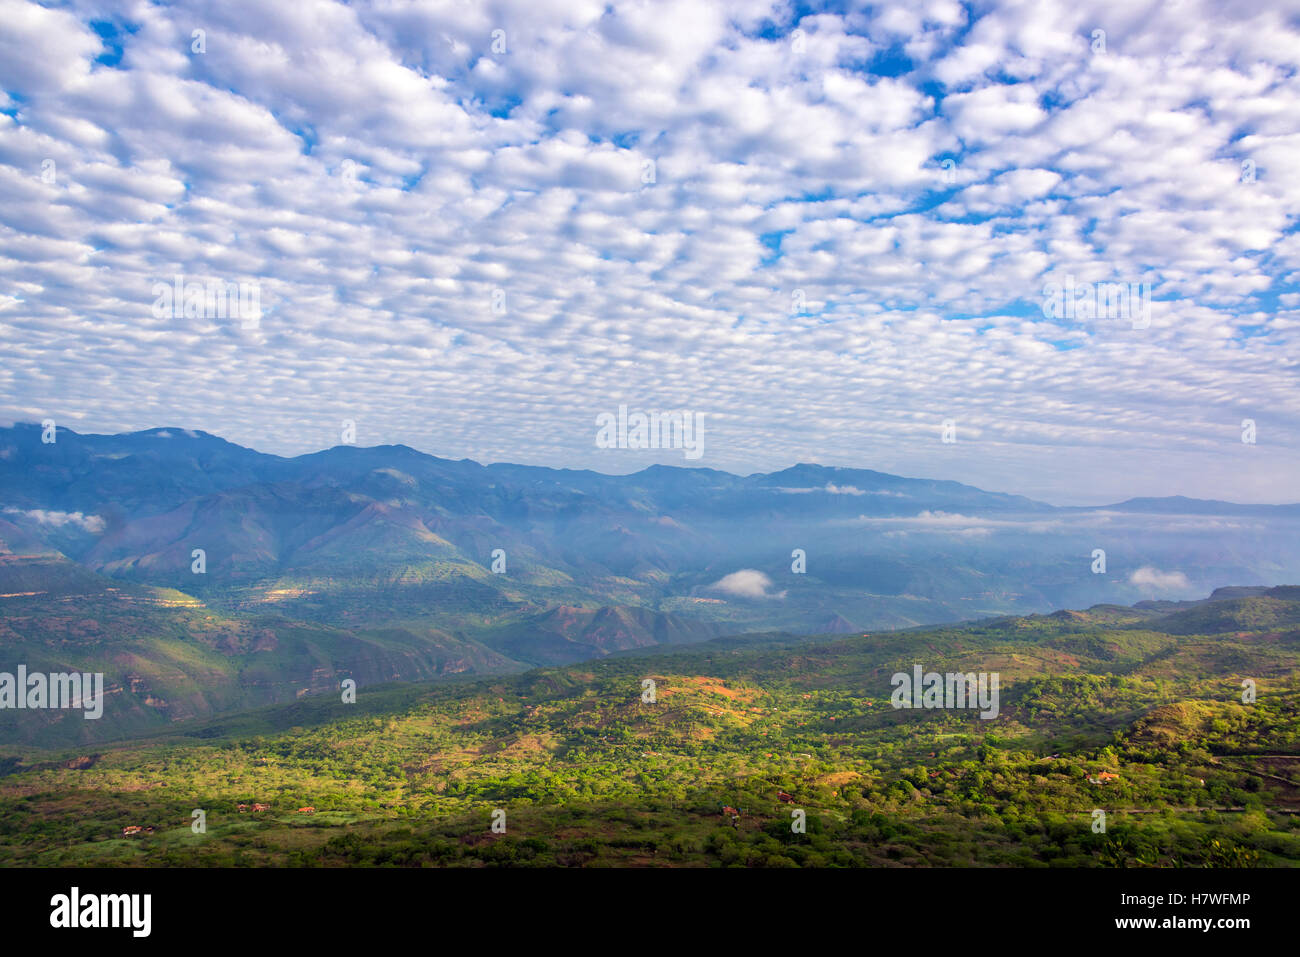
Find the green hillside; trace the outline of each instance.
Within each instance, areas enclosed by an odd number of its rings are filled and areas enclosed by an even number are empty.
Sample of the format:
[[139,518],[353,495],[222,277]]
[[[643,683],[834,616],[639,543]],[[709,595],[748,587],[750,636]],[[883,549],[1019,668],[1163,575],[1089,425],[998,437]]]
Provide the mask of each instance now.
[[[801,640],[779,635],[733,637],[669,649],[626,652],[596,662],[431,686],[362,684],[356,704],[311,695],[289,706],[172,725],[164,735],[97,750],[4,750],[0,783],[0,862],[9,865],[96,864],[185,865],[576,865],[773,866],[1294,866],[1300,856],[1300,603],[1278,599],[1267,629],[1187,636],[1160,631],[1150,610],[1107,608],[920,631]],[[1001,680],[999,716],[984,721],[971,709],[895,709],[891,676],[917,666],[936,672],[996,672]],[[206,810],[207,833],[191,833],[192,810]],[[496,809],[505,811],[506,833],[490,830]],[[792,831],[793,810],[805,813],[805,831]],[[1096,810],[1106,811],[1106,831],[1093,830]],[[1258,697],[1243,701],[1247,678]],[[155,829],[125,836],[128,825]]]
[[108,580],[62,559],[0,559],[0,671],[14,673],[21,663],[31,672],[87,672],[104,674],[104,716],[89,721],[76,711],[0,709],[0,743],[50,747],[77,746],[155,733],[178,721],[243,710],[260,705],[293,701],[305,694],[336,693],[345,677],[367,685],[401,679],[425,680],[468,672],[487,673],[522,670],[524,666],[475,642],[422,623],[342,627],[284,617],[273,601],[228,613],[182,591]]

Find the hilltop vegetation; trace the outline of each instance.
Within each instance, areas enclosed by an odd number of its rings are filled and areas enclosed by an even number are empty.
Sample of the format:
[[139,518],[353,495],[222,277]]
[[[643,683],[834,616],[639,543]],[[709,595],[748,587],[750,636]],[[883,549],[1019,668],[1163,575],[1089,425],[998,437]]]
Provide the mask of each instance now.
[[[1245,628],[1258,606],[1224,604],[1205,618],[1230,626],[1217,634],[1181,635],[1163,629],[1186,622],[1186,607],[1106,608],[921,631],[803,640],[777,634],[729,638],[653,653],[623,653],[596,662],[437,686],[362,686],[356,705],[314,696],[290,706],[174,726],[165,736],[86,753],[10,750],[0,782],[0,864],[495,865],[637,864],[783,866],[925,865],[1292,866],[1300,860],[1300,603],[1272,593],[1268,629]],[[890,676],[916,665],[937,672],[999,672],[1002,692],[999,717],[985,721],[971,711],[894,709]],[[207,833],[190,832],[191,811],[205,809]],[[506,812],[506,833],[490,830],[496,809]],[[806,832],[791,830],[794,809],[806,813]],[[1106,811],[1106,831],[1093,831],[1096,810]],[[129,825],[154,827],[154,832],[122,836]],[[237,809],[253,801],[270,805],[263,813]],[[655,702],[643,701],[647,678],[655,683]],[[1258,697],[1242,701],[1246,678]]]

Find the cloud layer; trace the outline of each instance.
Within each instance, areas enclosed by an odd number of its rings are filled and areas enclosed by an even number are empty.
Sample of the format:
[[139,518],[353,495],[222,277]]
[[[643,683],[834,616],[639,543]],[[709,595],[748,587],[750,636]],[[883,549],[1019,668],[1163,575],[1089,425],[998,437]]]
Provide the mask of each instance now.
[[[596,449],[592,417],[618,407],[702,412],[710,424],[705,466],[748,472],[810,461],[961,480],[1056,501],[1097,502],[1141,494],[1186,494],[1246,501],[1293,501],[1300,451],[1297,343],[1300,327],[1300,23],[1294,10],[1235,3],[1034,2],[966,5],[940,0],[797,16],[781,3],[438,3],[73,3],[57,8],[0,0],[0,320],[6,328],[0,416],[103,432],[165,425],[201,429],[268,451],[295,453],[336,444],[350,419],[360,445],[399,442],[447,456],[628,471],[682,454]],[[259,284],[261,321],[155,315],[156,285],[175,278]],[[1149,283],[1151,323],[1043,316],[1044,284]]]

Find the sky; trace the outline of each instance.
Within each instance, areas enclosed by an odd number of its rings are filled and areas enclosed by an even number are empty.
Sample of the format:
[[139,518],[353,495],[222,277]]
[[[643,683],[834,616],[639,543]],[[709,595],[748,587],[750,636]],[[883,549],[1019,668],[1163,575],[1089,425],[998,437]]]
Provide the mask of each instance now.
[[[627,473],[657,463],[749,473],[809,462],[960,481],[1067,505],[1176,494],[1244,502],[1300,502],[1300,3],[1096,2],[1092,0],[808,6],[757,2],[408,2],[0,3],[0,422],[52,420],[80,432],[197,428],[263,451],[292,455],[339,444],[350,421],[359,445],[402,443],[437,455]],[[598,417],[629,411],[689,413],[701,426],[702,454],[597,446]],[[175,278],[256,288],[257,321],[158,307]],[[1124,283],[1150,311],[1136,318],[1048,308],[1049,284]]]

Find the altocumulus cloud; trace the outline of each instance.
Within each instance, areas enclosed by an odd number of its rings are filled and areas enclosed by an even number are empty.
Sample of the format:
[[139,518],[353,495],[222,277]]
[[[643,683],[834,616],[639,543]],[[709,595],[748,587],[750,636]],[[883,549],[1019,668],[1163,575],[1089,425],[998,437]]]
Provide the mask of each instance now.
[[[1111,502],[1129,495],[1178,493],[1257,502],[1286,498],[1300,463],[1300,401],[1294,374],[1300,323],[1300,27],[1279,7],[1198,0],[1174,7],[1087,0],[886,3],[850,12],[754,1],[518,0],[471,4],[306,1],[270,10],[259,0],[215,4],[0,0],[0,315],[6,334],[0,418],[56,421],[81,431],[194,427],[272,452],[297,453],[338,443],[342,419],[355,420],[359,444],[403,443],[444,455],[633,471],[653,461],[681,464],[671,451],[600,456],[591,439],[592,414],[617,407],[699,410],[710,424],[705,465],[742,471],[813,461],[963,480],[1059,501]],[[1079,282],[1149,282],[1155,293],[1150,326],[1042,315],[1043,284],[1072,275]],[[177,276],[259,284],[261,324],[152,315],[153,286]],[[1258,423],[1257,445],[1239,441],[1242,419]],[[951,419],[958,442],[939,442],[941,422]]]

